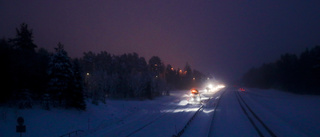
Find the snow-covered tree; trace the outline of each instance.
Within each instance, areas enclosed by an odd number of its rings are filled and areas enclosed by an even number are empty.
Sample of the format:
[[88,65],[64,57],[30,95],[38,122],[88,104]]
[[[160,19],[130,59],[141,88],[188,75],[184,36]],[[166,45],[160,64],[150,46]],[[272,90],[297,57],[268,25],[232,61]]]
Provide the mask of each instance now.
[[146,93],[145,88],[147,86],[147,82],[151,79],[148,71],[147,70],[147,64],[144,58],[143,57],[139,57],[135,52],[133,55],[133,57],[128,57],[130,58],[131,68],[131,72],[128,76],[128,84],[132,92],[133,93],[131,93],[133,97],[136,97],[141,99],[146,97]]
[[152,56],[149,61],[148,63],[150,71],[152,72],[155,77],[160,77],[160,74],[164,72],[164,65],[161,60],[158,56]]
[[73,99],[71,98],[70,98],[73,85],[72,85],[74,77],[72,66],[70,59],[67,54],[68,53],[64,50],[64,46],[59,42],[57,48],[55,48],[55,53],[52,55],[51,60],[49,64],[48,71],[49,78],[48,89],[49,94],[53,101],[59,101],[59,105],[65,105],[67,99]]
[[157,96],[161,95],[162,93],[160,92],[163,92],[161,88],[163,79],[162,79],[164,76],[164,64],[158,56],[152,56],[149,61],[148,64],[150,72],[153,78],[152,79],[150,84],[151,86],[152,95]]
[[70,104],[69,105],[69,106],[74,107],[79,109],[84,110],[86,109],[86,105],[83,93],[84,92],[83,85],[83,79],[79,62],[78,58],[77,60],[76,58],[73,62],[74,79],[72,91],[73,91],[71,95],[73,97],[67,99]]
[[119,56],[114,55],[112,56],[105,51],[98,54],[91,52],[85,53],[85,56],[81,60],[84,70],[86,78],[85,79],[87,94],[92,100],[95,104],[100,101],[105,102],[106,97],[121,98],[140,98],[138,99],[152,98],[155,96],[162,95],[165,90],[164,88],[166,83],[164,77],[164,66],[159,57],[153,56],[148,65],[145,58],[141,57],[136,53],[123,54]]
[[101,70],[95,70],[90,74],[90,78],[88,79],[88,83],[89,87],[88,88],[88,92],[89,92],[92,99],[92,103],[95,104],[99,104],[97,103],[101,102],[105,103],[106,99],[106,97],[108,94],[110,90],[111,84],[111,76],[106,73],[108,72]]

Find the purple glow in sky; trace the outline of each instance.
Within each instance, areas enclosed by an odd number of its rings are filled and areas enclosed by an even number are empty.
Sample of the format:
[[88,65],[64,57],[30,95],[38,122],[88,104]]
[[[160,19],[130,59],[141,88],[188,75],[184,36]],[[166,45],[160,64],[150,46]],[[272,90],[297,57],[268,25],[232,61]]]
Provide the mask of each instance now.
[[15,29],[23,22],[27,23],[34,33],[34,40],[37,45],[50,51],[60,42],[65,45],[65,49],[71,57],[82,57],[83,52],[92,51],[96,53],[106,51],[116,55],[135,52],[149,60],[152,55],[159,56],[165,64],[170,64],[176,68],[183,68],[187,61],[192,68],[205,73],[211,73],[220,79],[227,80],[233,80],[238,78],[251,67],[259,66],[263,63],[271,62],[279,58],[281,54],[288,53],[298,54],[306,49],[320,44],[320,1],[316,0],[302,1],[298,0],[284,1],[276,1],[272,0],[260,1],[203,0],[117,0],[113,1],[109,0],[100,1],[92,0],[56,0],[52,1],[38,0],[25,1],[21,0],[0,1],[0,37],[10,38],[15,36]]

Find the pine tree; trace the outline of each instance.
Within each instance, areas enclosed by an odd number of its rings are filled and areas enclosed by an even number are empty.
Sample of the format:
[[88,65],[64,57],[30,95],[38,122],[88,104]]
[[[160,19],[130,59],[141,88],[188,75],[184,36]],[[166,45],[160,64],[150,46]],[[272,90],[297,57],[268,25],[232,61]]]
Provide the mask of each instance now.
[[73,62],[74,79],[73,86],[74,86],[72,91],[73,91],[71,95],[72,95],[72,98],[68,98],[66,101],[71,103],[68,105],[79,109],[84,110],[86,109],[86,105],[83,93],[83,78],[81,74],[80,65],[78,59],[75,59]]
[[64,50],[64,46],[59,42],[58,44],[58,48],[55,48],[56,52],[51,58],[51,62],[49,64],[48,73],[49,77],[48,90],[50,96],[53,100],[54,101],[59,101],[59,105],[62,106],[64,102],[65,104],[67,99],[73,99],[70,97],[72,94],[72,88],[73,78],[74,80],[72,65],[70,59],[67,54],[68,53]]
[[148,63],[149,63],[148,66],[149,64],[149,68],[155,77],[159,77],[160,74],[163,73],[164,69],[164,65],[161,60],[158,56],[154,56],[152,57],[151,57]]
[[36,97],[35,93],[39,93],[39,91],[42,91],[40,84],[38,81],[40,78],[42,81],[46,81],[41,77],[46,74],[40,73],[44,71],[38,71],[44,64],[40,64],[38,56],[35,50],[38,47],[34,44],[33,39],[33,35],[32,30],[29,29],[27,23],[21,23],[20,28],[16,28],[16,34],[15,38],[9,40],[11,46],[13,50],[12,51],[10,60],[11,62],[7,65],[10,67],[10,71],[5,73],[11,73],[10,76],[13,81],[10,83],[13,85],[12,89],[16,102],[22,101],[22,98],[29,98],[30,103],[32,99],[31,96]]
[[33,43],[33,35],[32,30],[30,30],[28,29],[28,25],[26,23],[22,23],[20,26],[20,29],[17,28],[16,30],[17,34],[16,33],[16,38],[12,39],[11,42],[13,42],[15,47],[18,49],[24,50],[26,51],[30,51],[34,52],[36,47],[38,46]]
[[160,88],[161,88],[160,85],[161,87],[160,82],[161,84],[161,78],[163,78],[163,75],[162,75],[164,71],[164,65],[161,60],[158,56],[154,56],[150,58],[149,63],[149,67],[151,74],[153,78],[151,84],[152,94],[153,92],[155,96],[161,95],[161,91],[162,92]]

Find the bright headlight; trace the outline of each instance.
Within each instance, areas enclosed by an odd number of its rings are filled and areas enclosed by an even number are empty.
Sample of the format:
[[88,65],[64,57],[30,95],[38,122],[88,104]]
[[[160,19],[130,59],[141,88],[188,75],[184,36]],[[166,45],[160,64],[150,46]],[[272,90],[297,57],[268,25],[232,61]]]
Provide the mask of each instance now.
[[212,86],[214,85],[210,84],[207,86],[211,89],[214,87]]

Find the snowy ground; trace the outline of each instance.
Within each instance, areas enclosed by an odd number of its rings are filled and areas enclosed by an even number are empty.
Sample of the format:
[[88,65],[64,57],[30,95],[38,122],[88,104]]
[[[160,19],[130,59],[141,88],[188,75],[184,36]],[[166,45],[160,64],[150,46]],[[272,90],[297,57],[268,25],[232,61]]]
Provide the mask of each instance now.
[[[86,112],[82,112],[74,110],[53,109],[48,111],[35,107],[31,109],[22,110],[10,108],[0,107],[0,137],[9,137],[20,136],[15,130],[17,124],[16,119],[20,116],[24,116],[27,132],[22,134],[25,137],[43,136],[50,137],[57,137],[69,132],[77,130],[83,130],[79,136],[87,137],[126,136],[166,136],[170,137],[180,132],[202,104],[204,106],[185,129],[182,135],[186,137],[201,136],[258,136],[257,132],[249,121],[242,110],[236,97],[237,90],[232,88],[228,88],[214,93],[202,93],[201,96],[204,102],[201,104],[197,103],[192,104],[188,103],[190,91],[173,91],[171,96],[165,96],[157,98],[153,100],[141,101],[126,101],[108,100],[106,104],[100,104],[97,106],[89,104]],[[296,95],[273,90],[246,89],[246,91],[240,93],[241,96],[252,109],[277,136],[320,136],[320,97],[316,96]]]
[[[232,137],[237,136],[249,137],[260,136],[241,108],[237,98],[236,93],[238,92],[252,110],[276,136],[285,137],[295,137],[320,136],[320,96],[303,95],[299,95],[273,90],[247,89],[243,92],[236,89],[229,88],[222,96],[216,111],[214,118],[210,123],[206,121],[205,113],[197,117],[196,121],[202,121],[194,124],[189,128],[183,136],[228,136]],[[210,124],[209,132],[206,134],[202,134],[208,130],[202,130],[200,135],[193,131],[193,128],[200,127],[207,129]],[[264,136],[269,136],[266,131],[262,131]],[[258,125],[258,129],[263,127]],[[258,123],[256,119],[255,123]]]
[[[128,136],[126,135],[138,136],[151,133],[145,131],[151,130],[153,132],[159,131],[159,136],[163,136],[165,134],[171,136],[178,130],[183,127],[185,123],[192,115],[196,111],[200,105],[199,103],[188,103],[190,91],[186,90],[182,91],[172,91],[170,96],[165,96],[157,98],[153,100],[139,101],[125,100],[127,101],[109,100],[104,104],[100,104],[97,106],[88,102],[87,111],[83,112],[75,110],[51,109],[50,111],[44,110],[36,106],[32,109],[26,109],[22,110],[13,108],[0,107],[0,137],[7,137],[20,136],[16,132],[17,118],[20,116],[24,117],[26,128],[26,133],[21,134],[25,137],[43,136],[50,137],[55,137],[63,135],[66,133],[77,130],[83,130],[86,132],[81,132],[81,136]],[[156,127],[163,124],[172,126],[161,126],[164,128]],[[202,95],[202,101],[209,98]],[[149,126],[144,128],[147,124]],[[142,131],[135,131],[140,129]],[[171,122],[170,124],[166,122]]]
[[307,136],[320,136],[320,96],[302,95],[297,95],[278,91],[274,90],[266,90],[250,89],[243,93],[243,97],[256,113],[264,120],[266,124],[270,126],[271,130],[273,130],[277,136],[294,136],[298,137]]

